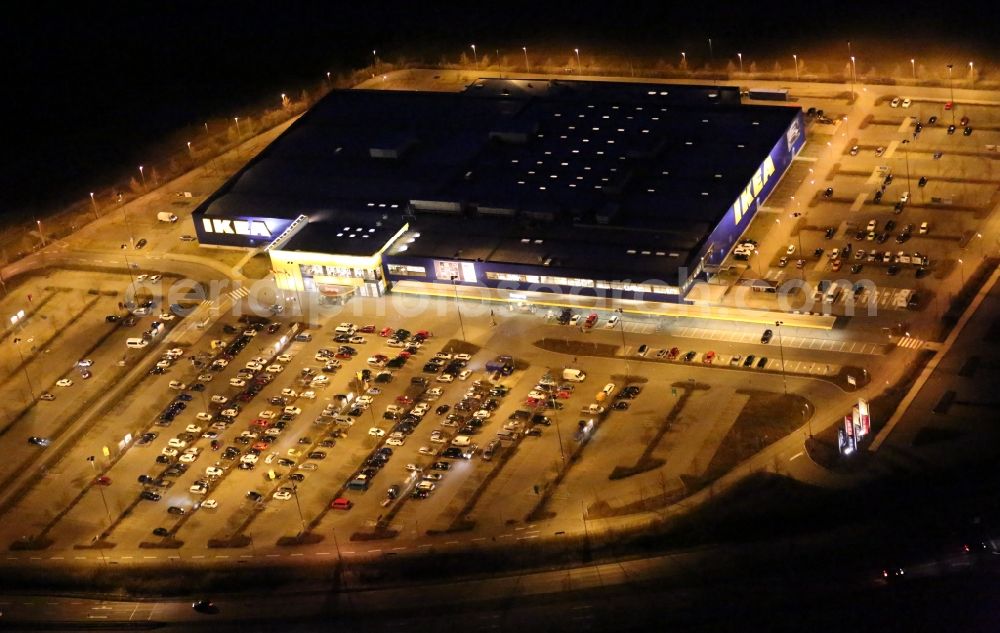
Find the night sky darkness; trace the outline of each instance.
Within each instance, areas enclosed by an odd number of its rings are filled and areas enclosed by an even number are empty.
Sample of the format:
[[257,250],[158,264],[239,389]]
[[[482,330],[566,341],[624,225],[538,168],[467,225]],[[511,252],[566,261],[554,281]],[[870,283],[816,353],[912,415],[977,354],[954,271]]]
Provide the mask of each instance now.
[[825,3],[789,3],[770,0],[740,3],[614,2],[592,0],[473,2],[184,2],[76,3],[70,8],[21,5],[23,12],[6,14],[3,36],[7,114],[1,213],[32,214],[64,198],[77,199],[135,169],[150,153],[148,148],[180,128],[197,126],[212,116],[234,116],[239,108],[285,92],[294,94],[326,73],[367,65],[374,47],[383,59],[393,60],[402,55],[437,60],[443,55],[454,61],[474,41],[482,52],[565,47],[567,58],[574,45],[595,56],[610,51],[674,62],[681,49],[695,62],[707,59],[707,37],[712,37],[715,60],[733,58],[738,50],[748,59],[816,49],[816,39],[829,48],[852,40],[860,54],[871,54],[891,38],[896,45],[921,52],[954,44],[970,55],[977,55],[988,72],[990,59],[997,60],[995,27],[1000,21],[985,2],[955,6],[927,2]]

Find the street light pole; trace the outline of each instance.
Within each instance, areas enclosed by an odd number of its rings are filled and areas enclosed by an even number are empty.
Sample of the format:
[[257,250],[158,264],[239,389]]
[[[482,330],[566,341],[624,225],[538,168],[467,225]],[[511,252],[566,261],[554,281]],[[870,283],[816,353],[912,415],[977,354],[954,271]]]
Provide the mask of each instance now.
[[522,49],[524,54],[525,66],[526,73],[530,72],[530,68],[529,63],[526,46],[523,46]]
[[709,54],[710,59],[709,60],[710,62],[714,61],[714,54],[713,50],[712,39],[711,38],[707,38],[708,42]]
[[963,287],[964,289],[965,282],[964,265],[964,261],[961,257],[958,260],[959,264],[960,262],[961,286],[960,291]]
[[144,192],[147,189],[144,174],[144,166],[141,164],[138,168],[141,176],[141,180]]
[[953,64],[948,64],[947,66],[949,77],[950,99],[951,110],[952,120],[952,125],[956,124],[955,123],[955,107],[954,100],[953,81],[953,77],[952,73],[953,69]]
[[466,342],[466,334],[464,328],[464,323],[461,311],[461,308],[456,281],[459,277],[453,274],[450,278],[452,282],[455,298],[457,311],[460,323],[463,343]]
[[577,64],[578,76],[582,74],[582,67],[580,59],[579,49],[574,47],[574,51],[576,56]]
[[624,321],[623,316],[624,316],[622,308],[616,308],[615,312],[619,314],[619,322],[622,341],[623,357],[625,362],[626,374],[626,383],[630,376],[630,366],[628,358],[626,341],[625,338]]
[[90,197],[95,215],[95,219],[99,219],[99,210],[96,201],[94,192],[90,192]]
[[781,327],[784,322],[779,320],[774,323],[778,330],[779,342],[779,349],[781,361],[781,367],[783,382],[784,395],[787,395],[787,379],[785,369],[785,363],[783,353],[783,345]]
[[241,136],[241,133],[238,120],[239,120],[239,117],[234,117],[234,119],[237,131],[237,136],[238,140]]
[[475,44],[471,44],[470,46],[473,52],[474,56],[474,60],[477,71],[479,70],[478,57]]
[[795,80],[798,81],[799,79],[799,68],[798,63],[797,54],[793,54],[793,59],[795,74]]
[[855,57],[851,55],[850,59],[851,63],[851,102],[853,105],[855,98],[855,90],[856,70],[856,66]]
[[[102,485],[98,483],[97,486],[101,495],[102,501],[105,508],[109,524],[109,528],[110,527],[112,520],[110,511]],[[96,460],[94,456],[90,456],[86,459],[91,465],[96,475],[97,471]]]
[[307,531],[306,525],[297,493],[297,485],[293,485],[292,489],[301,523],[301,529],[300,536]]
[[908,148],[905,146],[908,146],[910,142],[908,139],[904,139],[900,142],[903,146],[903,151],[906,168],[907,182],[907,193],[912,196],[912,189],[910,177],[910,173],[908,159]]
[[15,337],[13,341],[19,357],[21,367],[23,371],[26,382],[29,388],[29,392],[33,401],[37,400],[36,399],[35,393],[29,376],[22,352],[21,352],[19,343],[22,342],[20,338]]
[[970,79],[971,85],[970,87],[974,89],[975,85],[974,83],[975,81],[975,75],[974,64],[971,60],[969,63],[970,71]]
[[911,67],[913,79],[915,82],[916,80],[915,59],[911,57]]
[[737,53],[737,54],[739,61],[739,66],[740,72],[742,75],[743,71],[743,66],[742,53]]
[[681,64],[682,66],[686,66],[686,53],[682,51],[681,54],[682,58],[681,60]]

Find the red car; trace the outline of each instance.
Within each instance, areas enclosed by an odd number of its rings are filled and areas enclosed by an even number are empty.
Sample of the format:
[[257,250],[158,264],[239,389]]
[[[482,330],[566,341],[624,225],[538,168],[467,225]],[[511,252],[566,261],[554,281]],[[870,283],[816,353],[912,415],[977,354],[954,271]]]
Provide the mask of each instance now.
[[353,507],[353,502],[345,498],[340,497],[333,500],[330,505],[331,509],[342,510],[349,510]]
[[94,482],[97,485],[107,486],[111,484],[111,479],[108,475],[103,475],[96,478]]
[[675,347],[674,347],[669,350],[667,357],[668,360],[673,360],[677,358],[680,352],[679,348]]
[[584,325],[588,328],[592,328],[596,323],[598,319],[598,315],[595,313],[591,313],[587,318]]
[[420,330],[416,332],[416,336],[418,336],[423,338],[425,339],[430,338],[434,335],[432,333],[426,330]]
[[391,327],[386,327],[379,331],[378,335],[381,337],[388,337],[392,335],[394,331]]
[[256,418],[251,423],[252,426],[257,426],[265,429],[270,427],[272,423],[271,421],[263,418]]
[[362,327],[358,330],[359,332],[364,333],[374,333],[376,328],[377,327],[373,324],[369,324]]
[[348,360],[352,358],[353,356],[352,354],[345,352],[337,352],[339,353],[335,354],[335,358],[343,360]]
[[953,102],[951,101],[947,101],[944,106],[944,109],[947,110],[951,110],[953,107]]
[[397,397],[396,402],[403,404],[412,404],[414,399],[404,394]]
[[703,363],[708,364],[712,364],[717,354],[713,351],[708,351],[703,357]]
[[267,450],[269,448],[270,442],[266,440],[257,440],[252,446],[252,448],[261,451]]

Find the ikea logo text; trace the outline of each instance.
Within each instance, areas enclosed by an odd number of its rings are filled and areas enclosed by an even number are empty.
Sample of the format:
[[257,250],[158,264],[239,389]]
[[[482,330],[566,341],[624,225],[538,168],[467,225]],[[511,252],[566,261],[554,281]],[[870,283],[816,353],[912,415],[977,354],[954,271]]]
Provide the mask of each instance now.
[[761,165],[739,197],[733,205],[735,221],[738,224],[761,192],[771,176],[775,173],[775,169],[772,158],[768,156]]
[[269,238],[271,237],[271,232],[265,222],[258,220],[239,220],[217,219],[202,218],[204,231],[208,233],[238,235]]

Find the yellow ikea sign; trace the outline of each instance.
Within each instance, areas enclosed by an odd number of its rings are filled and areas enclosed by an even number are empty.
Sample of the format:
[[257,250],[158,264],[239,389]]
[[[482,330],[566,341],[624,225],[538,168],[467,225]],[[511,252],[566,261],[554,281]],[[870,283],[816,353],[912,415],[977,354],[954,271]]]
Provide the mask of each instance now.
[[772,158],[768,156],[756,172],[733,206],[735,221],[738,224],[756,198],[761,192],[771,176],[775,173],[775,169]]

